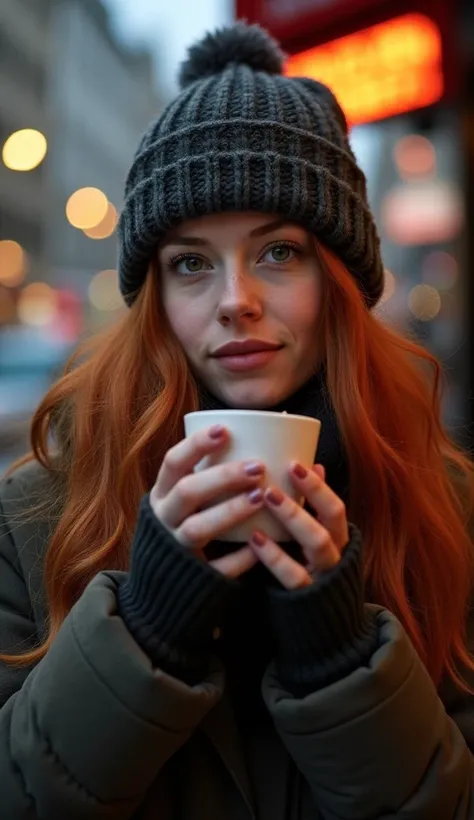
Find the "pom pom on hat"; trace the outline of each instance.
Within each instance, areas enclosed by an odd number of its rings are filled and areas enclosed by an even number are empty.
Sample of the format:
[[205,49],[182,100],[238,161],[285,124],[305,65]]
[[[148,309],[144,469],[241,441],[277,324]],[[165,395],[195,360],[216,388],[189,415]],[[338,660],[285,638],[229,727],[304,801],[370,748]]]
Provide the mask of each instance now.
[[180,88],[183,89],[195,81],[220,73],[230,64],[244,64],[256,71],[263,71],[270,74],[281,74],[285,57],[277,42],[263,29],[258,25],[248,25],[242,22],[238,22],[233,25],[206,34],[203,39],[189,48],[187,59],[182,63],[178,77]]

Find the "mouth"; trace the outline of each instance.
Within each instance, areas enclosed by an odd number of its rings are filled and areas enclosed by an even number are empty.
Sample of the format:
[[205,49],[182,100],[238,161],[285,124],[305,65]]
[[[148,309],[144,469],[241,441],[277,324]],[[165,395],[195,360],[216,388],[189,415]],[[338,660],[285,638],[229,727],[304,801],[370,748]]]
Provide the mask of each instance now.
[[242,372],[252,370],[261,369],[272,362],[283,348],[283,346],[278,346],[251,350],[233,353],[223,354],[214,357],[219,366],[228,371],[233,372]]

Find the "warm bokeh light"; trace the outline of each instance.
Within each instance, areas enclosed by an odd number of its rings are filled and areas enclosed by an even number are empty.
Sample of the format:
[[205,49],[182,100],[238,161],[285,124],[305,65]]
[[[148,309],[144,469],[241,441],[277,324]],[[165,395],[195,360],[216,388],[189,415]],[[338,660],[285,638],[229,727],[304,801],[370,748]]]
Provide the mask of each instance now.
[[393,242],[402,245],[414,245],[433,244],[451,241],[459,235],[464,223],[464,205],[461,193],[454,184],[434,180],[430,182],[419,182],[396,186],[387,192],[381,204],[381,222],[387,238]]
[[0,325],[14,323],[16,316],[16,304],[13,295],[10,291],[0,288]]
[[51,323],[55,317],[57,312],[57,296],[56,291],[47,284],[42,282],[36,282],[28,285],[23,289],[19,296],[17,307],[18,317],[22,323],[33,326],[45,326]]
[[2,157],[5,166],[11,170],[20,171],[30,171],[37,167],[43,160],[47,152],[47,141],[44,135],[40,132],[33,129],[22,129],[10,135],[3,146]]
[[17,242],[10,240],[2,240],[0,243],[0,284],[10,287],[16,287],[21,284],[25,277],[27,268],[27,256],[23,249]]
[[99,189],[92,187],[86,187],[78,190],[70,196],[66,206],[66,215],[71,225],[76,228],[84,230],[93,228],[101,223],[106,216],[109,204],[106,195]]
[[421,321],[431,321],[438,315],[441,305],[441,300],[440,295],[436,289],[428,285],[416,285],[410,292],[408,296],[408,306],[413,316]]
[[94,276],[89,285],[88,290],[89,300],[93,307],[100,311],[113,311],[122,308],[124,304],[119,290],[118,281],[118,275],[116,270],[104,270]]
[[424,283],[433,287],[441,291],[449,291],[456,283],[459,276],[459,266],[457,261],[454,256],[445,251],[437,250],[429,253],[422,262],[422,278]]
[[94,227],[84,230],[84,234],[91,239],[100,240],[110,237],[114,232],[117,224],[118,218],[117,210],[113,204],[109,202],[107,212],[101,222]]
[[404,15],[297,54],[290,56],[287,62],[285,72],[288,76],[311,77],[326,84],[334,91],[351,125],[366,123],[430,105],[440,100],[444,90],[444,80],[442,68],[442,48],[440,32],[434,22],[425,15],[412,13]]
[[384,271],[384,289],[379,304],[383,304],[389,300],[393,295],[395,291],[396,287],[396,282],[395,278],[393,274],[389,269],[385,268]]
[[412,134],[401,138],[396,144],[394,148],[394,160],[399,174],[403,179],[407,180],[431,177],[436,172],[436,154],[434,146],[429,139],[421,135]]

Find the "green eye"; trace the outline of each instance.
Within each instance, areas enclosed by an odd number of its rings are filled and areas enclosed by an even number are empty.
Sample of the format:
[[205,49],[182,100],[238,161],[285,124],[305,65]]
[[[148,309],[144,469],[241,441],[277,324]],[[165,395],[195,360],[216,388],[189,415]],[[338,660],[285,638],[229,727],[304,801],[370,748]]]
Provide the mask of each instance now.
[[179,257],[174,260],[171,260],[170,267],[178,274],[184,276],[192,276],[210,269],[209,263],[206,263],[206,260],[200,256],[196,255],[187,255]]
[[270,251],[270,254],[273,261],[280,263],[288,261],[291,256],[292,251],[290,247],[283,245],[273,247]]
[[198,272],[202,270],[203,264],[203,260],[198,257],[189,257],[181,261],[180,266],[184,265],[186,271],[192,273]]
[[302,254],[302,249],[298,246],[293,246],[293,243],[287,242],[281,242],[281,243],[270,246],[264,251],[259,261],[261,263],[277,265],[284,265],[287,263],[292,262]]

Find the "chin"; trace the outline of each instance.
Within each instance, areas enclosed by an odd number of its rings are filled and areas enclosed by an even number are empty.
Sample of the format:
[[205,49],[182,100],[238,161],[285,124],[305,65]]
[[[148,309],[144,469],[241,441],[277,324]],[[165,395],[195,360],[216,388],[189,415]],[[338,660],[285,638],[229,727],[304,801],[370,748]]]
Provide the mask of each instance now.
[[223,401],[232,408],[237,409],[265,409],[276,405],[292,394],[297,388],[292,385],[285,385],[256,380],[252,381],[249,380],[238,383],[221,383],[219,386],[219,394]]

